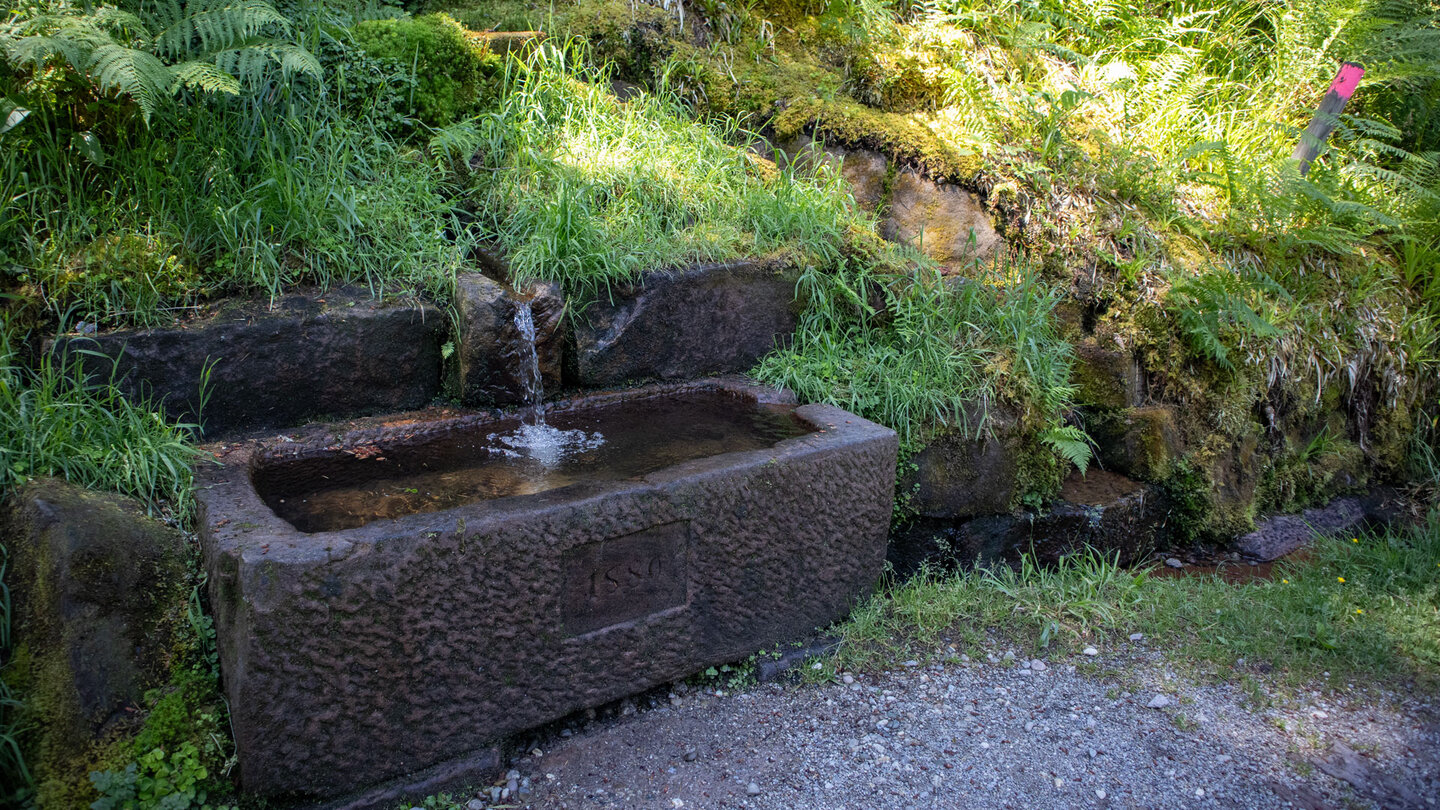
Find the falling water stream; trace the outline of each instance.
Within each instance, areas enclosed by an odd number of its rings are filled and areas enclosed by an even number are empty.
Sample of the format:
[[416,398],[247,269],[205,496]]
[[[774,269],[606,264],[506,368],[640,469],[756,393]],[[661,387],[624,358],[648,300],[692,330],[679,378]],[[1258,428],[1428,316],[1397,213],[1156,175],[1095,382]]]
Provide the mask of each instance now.
[[538,356],[536,329],[530,301],[519,301],[515,308],[514,323],[519,337],[514,355],[518,361],[517,375],[519,379],[525,410],[521,425],[516,430],[503,434],[490,434],[488,438],[498,443],[502,452],[518,457],[527,457],[547,467],[554,467],[570,455],[595,449],[605,443],[602,433],[579,430],[562,430],[546,423],[542,374]]
[[519,340],[516,353],[519,360],[519,376],[524,403],[529,411],[524,421],[528,424],[545,424],[543,396],[543,380],[538,357],[536,331],[530,302],[519,302],[515,309],[514,322],[519,336]]

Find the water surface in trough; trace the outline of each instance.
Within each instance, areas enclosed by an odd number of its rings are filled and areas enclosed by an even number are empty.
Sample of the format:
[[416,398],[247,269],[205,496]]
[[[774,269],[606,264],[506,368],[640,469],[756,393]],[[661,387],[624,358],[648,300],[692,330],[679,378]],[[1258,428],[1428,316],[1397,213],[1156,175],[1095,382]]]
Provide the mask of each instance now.
[[334,531],[409,514],[438,511],[481,500],[540,492],[584,481],[614,481],[641,476],[684,461],[727,453],[765,448],[814,430],[793,414],[794,406],[761,404],[722,392],[696,392],[633,400],[548,414],[548,423],[526,424],[511,418],[406,443],[384,444],[325,457],[263,463],[254,471],[253,485],[276,514],[302,532]]

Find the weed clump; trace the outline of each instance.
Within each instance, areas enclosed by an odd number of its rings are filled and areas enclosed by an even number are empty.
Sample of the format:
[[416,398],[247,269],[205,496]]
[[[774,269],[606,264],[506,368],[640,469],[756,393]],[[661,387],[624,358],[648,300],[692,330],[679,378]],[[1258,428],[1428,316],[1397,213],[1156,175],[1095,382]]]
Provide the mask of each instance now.
[[460,24],[446,14],[437,14],[391,19],[363,20],[355,25],[353,32],[356,43],[371,57],[394,61],[409,68],[415,77],[414,112],[419,121],[433,127],[448,125],[472,110],[485,95],[486,79],[495,72],[498,60],[476,42]]

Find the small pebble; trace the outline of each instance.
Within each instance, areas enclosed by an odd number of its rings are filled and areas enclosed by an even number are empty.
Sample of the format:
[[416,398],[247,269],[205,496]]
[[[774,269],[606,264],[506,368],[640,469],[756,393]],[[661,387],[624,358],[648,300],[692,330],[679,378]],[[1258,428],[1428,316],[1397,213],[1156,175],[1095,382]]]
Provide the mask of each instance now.
[[478,799],[472,799],[467,802],[466,806],[467,810],[484,810],[484,803]]
[[1142,640],[1144,637],[1143,633],[1134,633],[1129,636],[1129,640],[1133,642]]
[[853,676],[848,673],[842,676],[842,682],[847,685],[855,683],[855,680]]
[[1041,659],[1035,659],[1030,662],[1030,669],[1038,672],[1045,671],[1048,667]]
[[694,750],[687,750],[682,757],[685,762],[691,762],[695,761],[698,757],[698,753]]
[[1096,648],[1087,646],[1082,652],[1087,656],[1094,656],[1098,655],[1098,651]]
[[1096,795],[1098,799],[1102,800],[1106,799],[1107,795],[1105,790],[1101,789],[1096,789]]
[[748,785],[746,789],[747,794],[752,796],[761,794],[761,790],[757,783],[752,781]]
[[1155,695],[1147,704],[1147,708],[1159,709],[1170,705],[1171,702],[1168,697],[1161,695]]
[[1165,561],[1166,566],[1177,569],[1183,567],[1183,563],[1177,558],[1171,557]]

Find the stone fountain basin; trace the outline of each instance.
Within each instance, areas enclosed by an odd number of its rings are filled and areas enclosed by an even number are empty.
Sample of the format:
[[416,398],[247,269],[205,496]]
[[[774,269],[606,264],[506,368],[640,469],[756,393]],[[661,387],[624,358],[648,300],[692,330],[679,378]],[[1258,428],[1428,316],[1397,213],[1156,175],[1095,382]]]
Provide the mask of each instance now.
[[[844,616],[874,585],[885,557],[897,448],[894,432],[831,406],[802,405],[793,414],[815,431],[768,447],[693,459],[635,479],[583,483],[337,530],[302,534],[266,507],[252,480],[256,470],[292,457],[401,443],[485,416],[432,414],[349,423],[348,431],[321,424],[280,437],[210,447],[219,463],[198,470],[201,537],[243,788],[258,795],[313,799],[331,797],[448,762],[462,762],[509,735],[745,655],[777,642],[799,638]],[[727,378],[588,397],[581,404],[700,390],[728,392],[739,403],[783,403],[789,395]]]

